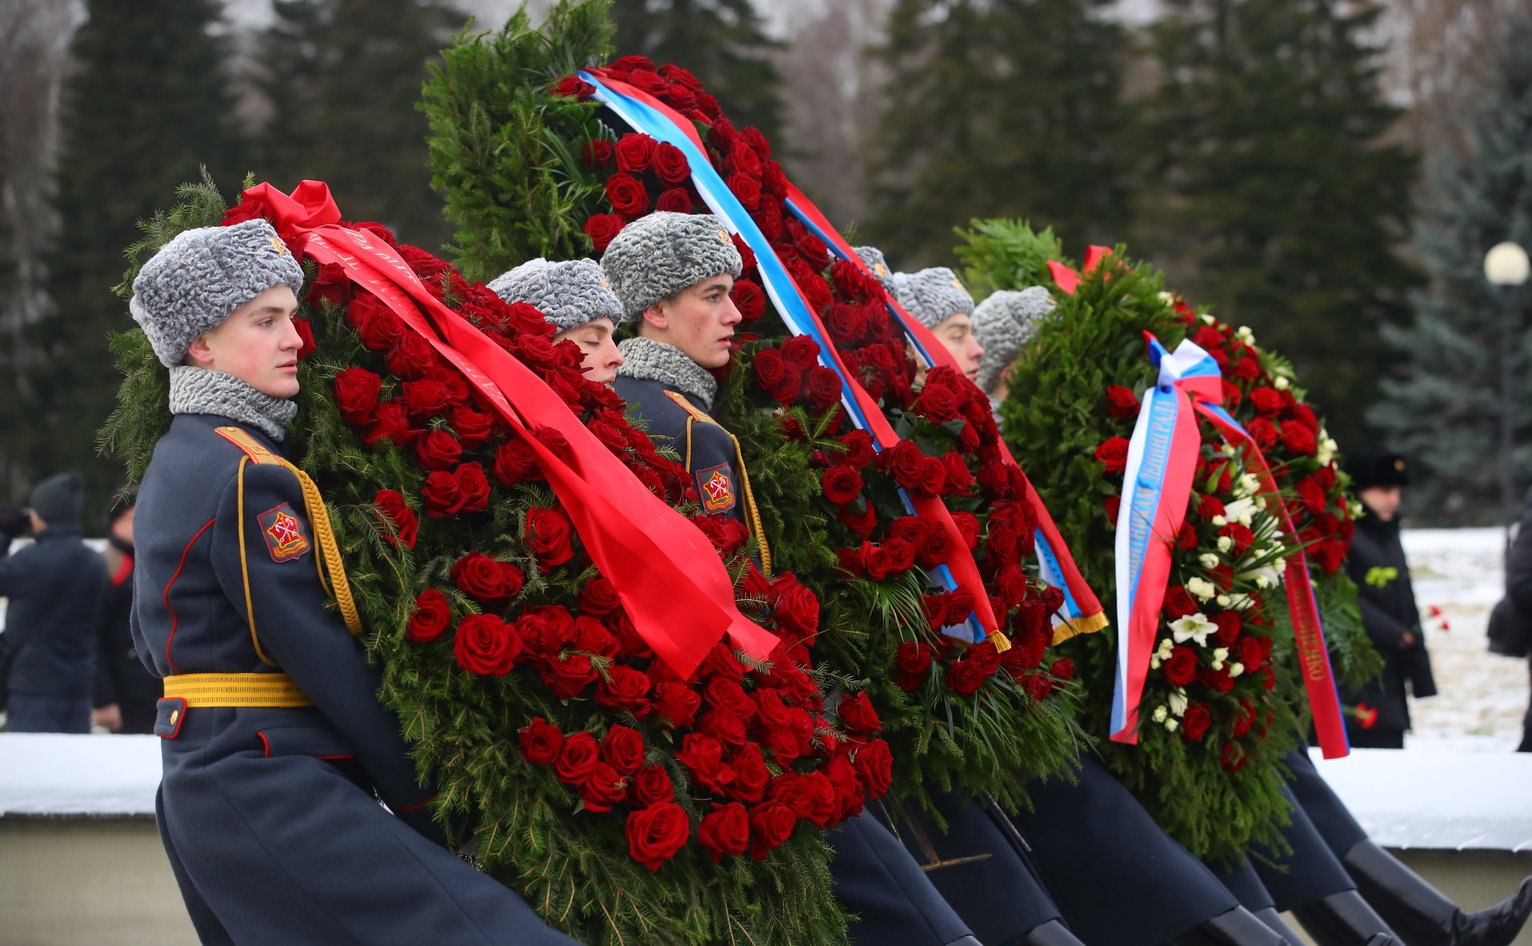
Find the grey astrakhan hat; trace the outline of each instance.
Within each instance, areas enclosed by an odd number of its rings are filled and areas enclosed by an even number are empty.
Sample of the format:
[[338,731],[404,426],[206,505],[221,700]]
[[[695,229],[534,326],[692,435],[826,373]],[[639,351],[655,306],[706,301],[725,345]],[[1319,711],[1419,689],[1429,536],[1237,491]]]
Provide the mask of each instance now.
[[997,291],[975,306],[972,316],[976,336],[983,350],[977,382],[982,391],[990,391],[1025,344],[1036,334],[1036,321],[1053,309],[1054,303],[1047,289],[1041,286],[1033,286],[1021,291],[1005,290]]
[[853,247],[855,253],[883,286],[886,291],[892,292],[891,280],[894,274],[888,265],[884,255],[879,248],[869,245]]
[[955,314],[972,314],[975,302],[952,270],[945,267],[932,267],[912,273],[895,273],[892,278],[892,290],[899,305],[926,326],[933,329],[943,321]]
[[559,332],[569,331],[601,318],[608,318],[616,325],[624,320],[622,304],[598,263],[591,259],[555,261],[538,258],[526,262],[499,276],[486,285],[507,303],[526,303],[536,307]]
[[134,280],[129,312],[146,334],[158,359],[169,368],[182,364],[191,341],[224,322],[234,310],[274,287],[286,284],[296,293],[301,292],[304,271],[266,220],[250,220],[226,227],[204,227],[183,231],[158,251],[143,267]]
[[742,270],[742,259],[727,230],[715,215],[655,212],[627,224],[605,251],[600,264],[629,317],[636,317],[652,305],[721,272],[738,277]]

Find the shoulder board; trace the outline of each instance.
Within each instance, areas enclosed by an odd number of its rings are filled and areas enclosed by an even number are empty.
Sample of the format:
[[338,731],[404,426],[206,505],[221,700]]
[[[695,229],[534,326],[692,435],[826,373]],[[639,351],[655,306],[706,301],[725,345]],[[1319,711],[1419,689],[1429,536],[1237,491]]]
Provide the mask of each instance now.
[[223,426],[214,429],[216,433],[234,445],[248,456],[251,461],[258,464],[287,465],[284,459],[273,453],[244,430],[234,426]]
[[722,427],[721,425],[707,414],[696,407],[682,394],[665,389],[664,394],[678,405],[691,417],[696,421]]

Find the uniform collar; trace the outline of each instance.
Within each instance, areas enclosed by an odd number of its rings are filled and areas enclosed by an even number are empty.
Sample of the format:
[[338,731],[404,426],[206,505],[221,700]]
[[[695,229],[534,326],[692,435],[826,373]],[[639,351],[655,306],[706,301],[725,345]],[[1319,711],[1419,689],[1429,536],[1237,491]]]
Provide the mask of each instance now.
[[624,340],[618,347],[625,360],[616,372],[620,376],[643,380],[657,381],[698,401],[703,411],[710,411],[717,392],[717,381],[712,374],[674,346],[649,338],[635,337]]

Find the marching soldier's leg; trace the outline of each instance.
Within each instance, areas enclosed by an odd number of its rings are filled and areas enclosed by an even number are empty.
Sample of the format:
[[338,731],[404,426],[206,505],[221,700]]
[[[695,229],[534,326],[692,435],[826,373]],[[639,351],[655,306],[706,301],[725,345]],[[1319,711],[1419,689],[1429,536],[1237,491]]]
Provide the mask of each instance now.
[[171,868],[199,941],[204,946],[233,946],[234,941],[204,900],[187,873],[168,831],[164,809],[163,786],[156,791],[155,805],[156,819]]
[[1234,894],[1242,906],[1268,927],[1296,946],[1303,941],[1285,922],[1276,908],[1274,899],[1248,858],[1241,857],[1237,863],[1228,865],[1212,864],[1208,865],[1224,886]]
[[924,872],[887,829],[867,812],[842,824],[825,836],[836,853],[832,868],[832,891],[845,908],[858,916],[850,927],[851,942],[860,946],[881,946],[895,942],[904,946],[981,946],[965,924],[934,888]]
[[1000,824],[990,806],[961,793],[951,792],[934,794],[936,810],[948,827],[943,832],[929,819],[921,817],[899,832],[907,850],[921,863],[934,886],[981,941],[988,944],[1078,944],[1037,873],[1022,854],[1020,836],[1010,824]]

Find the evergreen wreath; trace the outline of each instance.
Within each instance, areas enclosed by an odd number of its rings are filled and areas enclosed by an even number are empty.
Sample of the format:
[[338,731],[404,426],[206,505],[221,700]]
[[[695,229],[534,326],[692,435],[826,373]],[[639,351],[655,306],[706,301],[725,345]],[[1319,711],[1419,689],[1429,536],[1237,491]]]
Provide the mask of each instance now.
[[[741,609],[783,639],[766,663],[755,663],[720,641],[691,679],[681,679],[656,657],[625,615],[610,580],[598,573],[527,447],[470,384],[382,301],[335,266],[306,263],[298,419],[290,457],[314,476],[323,491],[363,622],[367,655],[384,670],[381,699],[398,714],[420,769],[439,789],[433,805],[480,867],[521,893],[548,922],[586,943],[843,942],[845,917],[830,893],[827,849],[821,834],[882,795],[891,780],[891,755],[867,696],[838,680],[837,705],[826,706],[823,675],[812,667],[820,610],[815,594],[785,572],[768,580],[752,562],[746,533],[734,522],[698,513],[690,477],[625,420],[615,394],[581,375],[578,347],[548,342],[553,329],[531,305],[512,305],[374,223],[344,224],[392,247],[433,294],[538,374],[646,487],[688,512],[729,564]],[[141,331],[112,340],[125,379],[102,445],[123,454],[137,478],[169,420],[162,370]],[[134,266],[186,227],[225,224],[270,214],[253,192],[231,209],[206,180],[181,190],[181,203],[145,226],[147,238],[130,251]]]
[[[754,254],[735,237],[745,263],[732,295],[745,320],[735,337],[743,342],[720,381],[714,416],[739,439],[775,564],[793,573],[821,603],[817,665],[841,680],[863,682],[895,756],[891,796],[926,804],[931,790],[956,787],[1010,806],[1025,804],[1024,783],[1035,776],[1066,772],[1080,738],[1060,704],[1070,699],[1071,662],[1053,652],[1051,619],[1063,596],[1034,579],[1030,558],[1035,517],[1016,471],[1000,462],[998,433],[982,392],[949,370],[936,368],[919,382],[881,286],[855,263],[839,260],[783,206],[788,182],[759,130],[735,128],[695,76],[681,68],[626,55],[606,65],[601,74],[641,89],[693,121],[714,167],[772,243],[773,249],[819,316],[847,366],[880,403],[904,441],[879,455],[866,432],[849,429],[835,372],[817,363],[818,343],[790,334],[760,283]],[[588,96],[595,90],[574,73],[610,55],[604,1],[557,4],[539,31],[520,13],[496,33],[460,38],[424,91],[436,185],[445,189],[463,269],[486,278],[531,257],[568,258],[599,254],[628,222],[653,210],[708,212],[692,183],[686,156],[673,146],[630,131]],[[975,603],[965,593],[933,588],[924,572],[947,555],[946,538],[901,505],[899,488],[944,498],[979,566],[992,604],[1013,647],[961,644],[939,630],[966,618]],[[545,216],[532,225],[521,216],[534,211]]]
[[[1201,419],[1202,447],[1185,522],[1176,542],[1157,642],[1142,700],[1137,746],[1102,743],[1102,757],[1166,830],[1200,857],[1235,859],[1254,841],[1281,850],[1277,826],[1286,820],[1281,759],[1308,730],[1307,703],[1289,616],[1279,587],[1284,559],[1295,543],[1306,550],[1335,673],[1343,681],[1363,679],[1378,667],[1357,613],[1354,587],[1341,569],[1355,512],[1330,441],[1285,358],[1256,347],[1249,329],[1235,329],[1162,290],[1162,277],[1153,268],[1121,257],[1120,250],[1082,278],[1073,295],[1055,290],[1056,305],[1006,377],[1010,388],[1001,409],[1001,426],[1070,540],[1082,570],[1104,599],[1113,599],[1115,529],[1127,446],[1144,391],[1157,380],[1146,354],[1145,331],[1171,350],[1185,337],[1204,348],[1223,369],[1224,406],[1257,442],[1280,489],[1280,497],[1264,496],[1241,451],[1227,445],[1214,427]],[[994,289],[1054,284],[1047,264],[1064,260],[1056,239],[1019,221],[983,220],[974,222],[958,250],[972,283]],[[1083,691],[1081,724],[1094,735],[1107,733],[1116,668],[1116,632],[1068,641]],[[1282,534],[1273,501],[1284,502],[1298,535]]]

